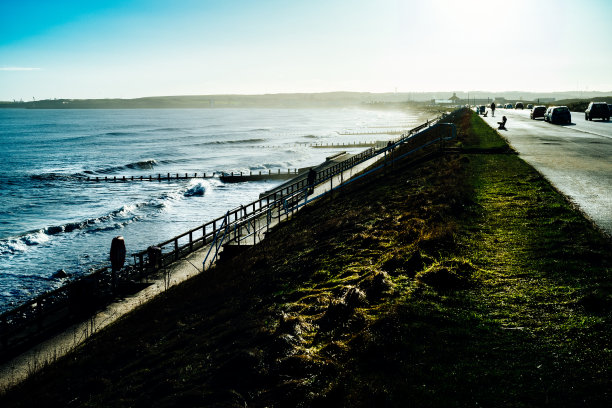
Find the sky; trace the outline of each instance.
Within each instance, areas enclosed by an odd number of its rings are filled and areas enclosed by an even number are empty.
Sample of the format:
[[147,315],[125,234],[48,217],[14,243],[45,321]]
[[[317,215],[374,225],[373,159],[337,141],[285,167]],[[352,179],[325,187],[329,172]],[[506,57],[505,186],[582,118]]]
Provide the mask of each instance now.
[[0,0],[0,100],[23,100],[59,98],[127,98],[170,95],[235,94],[347,91],[376,92],[478,91],[612,91],[612,0],[487,0],[108,0]]

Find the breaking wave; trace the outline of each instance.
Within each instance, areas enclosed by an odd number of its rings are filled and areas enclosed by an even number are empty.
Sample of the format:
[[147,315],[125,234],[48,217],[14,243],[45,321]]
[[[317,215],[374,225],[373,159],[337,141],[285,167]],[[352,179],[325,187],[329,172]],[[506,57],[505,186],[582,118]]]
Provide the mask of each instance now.
[[87,174],[109,174],[119,172],[125,170],[150,170],[154,169],[157,165],[170,163],[170,161],[162,161],[161,163],[154,159],[147,159],[141,161],[130,163],[124,165],[111,167],[95,170],[89,170],[84,172]]
[[182,199],[193,197],[201,197],[208,194],[223,183],[216,178],[201,180],[193,180],[189,183],[185,183],[178,190],[162,193],[156,197],[150,199],[149,201],[125,205],[104,215],[83,220],[57,225],[53,225],[20,235],[0,240],[0,256],[7,256],[26,251],[33,247],[44,245],[54,237],[58,237],[66,234],[79,232],[87,234],[120,229],[134,222],[139,221],[169,209],[174,203]]
[[148,204],[143,204],[126,205],[106,215],[81,221],[73,222],[52,226],[29,232],[23,235],[6,239],[0,240],[0,255],[11,255],[20,252],[25,252],[31,247],[42,245],[50,241],[53,236],[78,231],[86,231],[91,233],[108,230],[119,229],[139,218],[135,210]]
[[204,195],[206,191],[206,187],[202,184],[204,183],[198,183],[187,190],[184,194],[185,197],[201,196],[205,196]]
[[190,184],[188,185],[186,190],[183,194],[184,197],[200,197],[210,193],[213,189],[221,184],[220,180],[217,177],[212,179],[200,180],[192,180]]

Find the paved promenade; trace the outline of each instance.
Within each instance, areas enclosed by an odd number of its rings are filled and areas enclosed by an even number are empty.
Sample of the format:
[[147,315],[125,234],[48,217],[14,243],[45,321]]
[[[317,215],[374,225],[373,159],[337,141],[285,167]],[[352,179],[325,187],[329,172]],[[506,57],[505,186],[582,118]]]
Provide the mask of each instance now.
[[522,158],[534,167],[560,191],[565,195],[600,228],[612,237],[612,121],[604,122],[599,120],[585,121],[584,113],[572,112],[572,125],[555,125],[545,122],[541,119],[532,120],[529,116],[530,110],[497,109],[493,118],[489,109],[488,116],[482,118],[494,128],[498,128],[497,122],[502,120],[502,115],[507,117],[507,130],[499,130],[500,133],[519,154]]

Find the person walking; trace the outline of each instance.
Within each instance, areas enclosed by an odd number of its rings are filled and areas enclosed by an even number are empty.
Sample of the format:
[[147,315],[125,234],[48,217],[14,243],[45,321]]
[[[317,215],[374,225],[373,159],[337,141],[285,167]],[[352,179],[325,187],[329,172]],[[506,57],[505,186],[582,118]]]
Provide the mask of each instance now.
[[492,117],[494,117],[494,113],[496,108],[496,106],[495,102],[492,102],[490,106],[492,114]]
[[314,191],[314,186],[317,174],[315,170],[312,168],[310,168],[307,177],[308,193],[306,194],[311,195]]
[[117,281],[117,275],[123,267],[125,262],[126,254],[126,248],[124,238],[121,236],[117,236],[112,239],[110,253],[110,259],[112,268],[111,271],[111,288],[113,295],[116,291]]

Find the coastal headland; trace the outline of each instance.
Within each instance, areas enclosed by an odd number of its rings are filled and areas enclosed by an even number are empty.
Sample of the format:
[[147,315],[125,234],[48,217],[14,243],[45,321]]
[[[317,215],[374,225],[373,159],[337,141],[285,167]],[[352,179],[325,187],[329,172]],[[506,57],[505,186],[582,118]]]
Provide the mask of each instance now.
[[2,407],[59,406],[490,406],[607,406],[611,398],[612,358],[608,334],[612,331],[612,243],[543,178],[517,155],[497,133],[466,108],[452,119],[458,127],[458,143],[445,153],[417,163],[398,163],[392,170],[359,180],[297,213],[291,220],[276,227],[260,244],[204,273],[168,290],[99,333],[74,352],[30,377],[0,397]]

